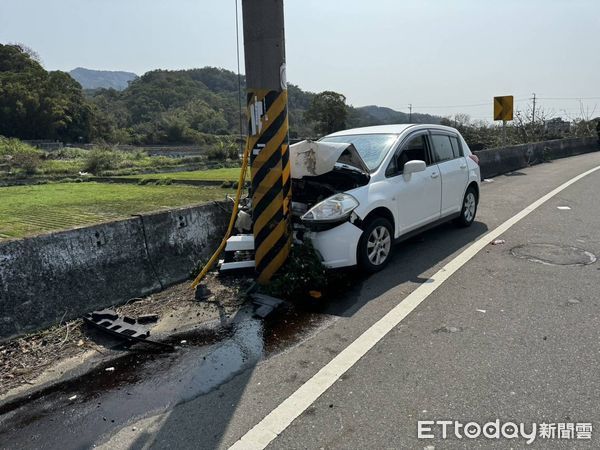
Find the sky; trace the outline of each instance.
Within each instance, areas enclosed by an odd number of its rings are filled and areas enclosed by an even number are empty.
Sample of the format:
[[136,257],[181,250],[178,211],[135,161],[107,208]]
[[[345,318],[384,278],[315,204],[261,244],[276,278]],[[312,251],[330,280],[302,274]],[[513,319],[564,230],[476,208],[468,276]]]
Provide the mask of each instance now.
[[[474,119],[491,120],[493,96],[514,95],[517,109],[525,110],[531,103],[532,94],[536,92],[538,108],[550,116],[581,117],[581,104],[586,115],[600,116],[600,0],[285,0],[287,79],[307,91],[333,90],[344,94],[349,104],[360,106],[375,104],[406,112],[410,103],[414,111],[445,115],[467,113]],[[94,69],[131,71],[140,74],[153,69],[176,69],[215,66],[237,71],[235,14],[236,0],[0,0],[0,43],[17,42],[26,44],[38,53],[46,69],[67,71],[79,66]]]

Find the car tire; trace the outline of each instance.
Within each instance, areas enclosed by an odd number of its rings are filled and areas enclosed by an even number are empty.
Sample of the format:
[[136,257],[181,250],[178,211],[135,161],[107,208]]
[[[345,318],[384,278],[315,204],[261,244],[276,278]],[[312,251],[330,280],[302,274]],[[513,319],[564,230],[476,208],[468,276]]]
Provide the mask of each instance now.
[[389,220],[381,217],[377,217],[368,222],[362,234],[358,244],[358,263],[359,267],[367,272],[372,273],[378,272],[384,268],[391,258],[393,247],[393,227]]
[[477,212],[478,202],[478,197],[476,189],[474,187],[470,186],[465,193],[462,204],[460,215],[455,222],[458,226],[463,227],[469,227],[474,221]]

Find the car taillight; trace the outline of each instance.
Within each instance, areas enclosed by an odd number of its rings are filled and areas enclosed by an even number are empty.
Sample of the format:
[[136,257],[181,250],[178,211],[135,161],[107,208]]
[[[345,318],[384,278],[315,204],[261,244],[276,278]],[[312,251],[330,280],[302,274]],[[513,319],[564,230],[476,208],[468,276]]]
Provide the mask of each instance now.
[[472,154],[470,154],[469,157],[471,159],[478,165],[479,165],[479,159],[476,155]]

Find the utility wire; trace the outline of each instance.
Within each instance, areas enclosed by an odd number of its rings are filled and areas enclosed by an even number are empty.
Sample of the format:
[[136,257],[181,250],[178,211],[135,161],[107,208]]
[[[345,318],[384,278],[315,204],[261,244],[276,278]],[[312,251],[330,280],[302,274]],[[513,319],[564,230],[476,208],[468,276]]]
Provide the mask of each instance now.
[[239,120],[240,132],[240,137],[239,142],[240,148],[240,152],[243,153],[244,145],[242,141],[243,131],[243,124],[242,101],[241,74],[240,71],[240,57],[239,34],[239,21],[238,4],[238,0],[234,0],[235,2],[235,11],[236,17],[235,21],[236,31],[236,40],[237,62],[238,89]]

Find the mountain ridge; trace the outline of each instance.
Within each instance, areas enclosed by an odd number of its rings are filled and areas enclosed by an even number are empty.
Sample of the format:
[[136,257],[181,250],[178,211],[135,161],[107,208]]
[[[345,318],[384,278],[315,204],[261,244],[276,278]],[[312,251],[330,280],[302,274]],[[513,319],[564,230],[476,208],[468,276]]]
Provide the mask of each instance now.
[[68,72],[70,76],[80,83],[83,89],[114,89],[120,91],[126,89],[130,82],[138,78],[138,75],[132,72],[90,69],[82,67],[78,67]]

